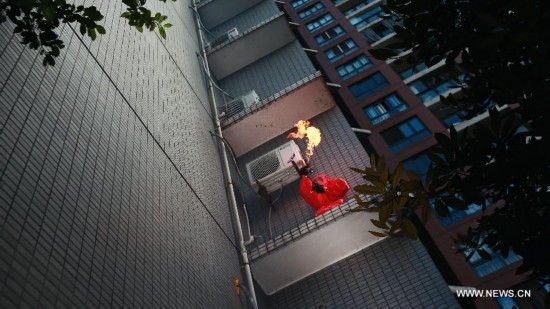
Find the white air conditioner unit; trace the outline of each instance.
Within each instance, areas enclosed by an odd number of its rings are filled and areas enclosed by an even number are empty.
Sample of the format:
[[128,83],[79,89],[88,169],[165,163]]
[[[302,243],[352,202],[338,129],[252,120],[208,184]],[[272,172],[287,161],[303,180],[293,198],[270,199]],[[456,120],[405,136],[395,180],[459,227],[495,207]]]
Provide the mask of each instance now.
[[290,141],[246,164],[246,167],[249,180],[254,189],[258,191],[260,183],[266,188],[268,193],[279,190],[285,185],[290,183],[299,178],[299,176],[292,163],[293,160],[299,168],[305,166],[305,163],[300,152],[299,148],[294,141]]
[[227,119],[241,112],[255,104],[259,103],[260,99],[257,93],[253,90],[248,93],[242,96],[227,103],[219,108],[219,114],[224,113],[224,118]]
[[210,49],[214,48],[224,43],[229,40],[233,39],[239,35],[239,32],[237,28],[233,28],[228,31],[222,35],[212,40],[208,43]]

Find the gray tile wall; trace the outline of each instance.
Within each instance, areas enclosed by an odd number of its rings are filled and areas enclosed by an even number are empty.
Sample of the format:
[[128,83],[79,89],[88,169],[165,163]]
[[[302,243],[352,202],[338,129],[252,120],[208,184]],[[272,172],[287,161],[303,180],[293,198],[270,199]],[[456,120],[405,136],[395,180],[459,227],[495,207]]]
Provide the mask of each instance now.
[[209,34],[208,39],[213,39],[225,33],[236,26],[240,34],[259,24],[275,15],[280,13],[280,11],[275,3],[270,0],[265,0],[250,8],[244,12],[236,16],[209,30]]
[[65,25],[61,31],[66,46],[54,67],[45,69],[36,53],[19,44],[20,37],[11,35],[13,26],[8,23],[0,24],[0,307],[159,307],[164,308],[235,307],[235,298],[230,279],[240,274],[216,143],[208,131],[213,129],[204,81],[197,57],[197,39],[191,13],[185,1],[162,3],[148,2],[153,11],[163,11],[174,26],[168,32],[168,40],[162,42],[155,33],[140,34],[119,18],[122,11],[121,1],[104,1],[93,2],[105,15],[104,24],[108,33],[91,42]]
[[233,96],[237,97],[247,93],[254,89],[260,97],[260,99],[264,99],[316,72],[314,67],[298,41],[293,42],[227,77],[218,82],[220,87]]
[[406,238],[391,238],[379,242],[306,278],[279,292],[269,297],[269,308],[415,308],[460,308],[458,303],[422,245],[419,241],[412,241]]

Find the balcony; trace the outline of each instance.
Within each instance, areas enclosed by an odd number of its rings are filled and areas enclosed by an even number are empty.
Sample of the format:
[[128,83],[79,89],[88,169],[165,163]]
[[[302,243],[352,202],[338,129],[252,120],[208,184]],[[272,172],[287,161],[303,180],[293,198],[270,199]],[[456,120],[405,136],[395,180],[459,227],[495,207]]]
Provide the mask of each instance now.
[[[250,220],[251,234],[255,236],[256,241],[248,247],[251,264],[255,279],[267,294],[272,294],[293,283],[339,260],[375,243],[380,239],[368,234],[368,229],[375,229],[368,220],[375,217],[376,213],[355,213],[347,211],[357,206],[350,189],[346,195],[344,204],[315,218],[315,210],[307,204],[299,194],[299,179],[285,186],[271,194],[272,206],[268,200],[257,195],[242,179],[237,182],[237,196],[246,206]],[[348,166],[365,166],[368,161],[367,155],[357,140],[339,109],[335,107],[323,113],[309,119],[313,125],[319,128],[322,134],[321,144],[315,149],[312,159],[312,166],[316,173],[322,173],[332,177],[344,178],[351,187],[364,183],[361,175],[350,170]],[[287,134],[292,124],[281,134],[238,158],[238,165],[241,173],[246,174],[246,164],[288,141]],[[295,140],[299,147],[305,151],[305,143],[301,140]]]
[[224,22],[259,3],[264,0],[247,0],[237,1],[215,0],[206,1],[201,1],[198,11],[201,17],[201,21],[204,26],[209,29],[214,27]]
[[260,24],[219,45],[214,47],[208,55],[208,59],[212,73],[217,80],[222,79],[232,74],[249,65],[295,40],[294,36],[283,13],[282,12]]
[[274,94],[224,122],[223,132],[225,137],[231,144],[238,157],[248,152],[285,132],[301,119],[310,119],[334,107],[335,103],[320,72],[317,72]]

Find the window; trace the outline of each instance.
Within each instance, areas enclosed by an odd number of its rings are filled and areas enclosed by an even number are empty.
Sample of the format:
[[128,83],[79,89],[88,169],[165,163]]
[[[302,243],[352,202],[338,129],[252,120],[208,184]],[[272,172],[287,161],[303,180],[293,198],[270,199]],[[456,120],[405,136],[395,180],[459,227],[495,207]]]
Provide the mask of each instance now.
[[357,45],[352,39],[348,39],[338,44],[329,49],[324,52],[326,56],[330,61],[330,62],[334,62],[339,59],[343,57],[344,55],[348,54],[357,49]]
[[383,20],[379,22],[366,29],[361,31],[361,33],[368,43],[372,44],[393,33],[393,26],[398,25],[395,21],[389,20]]
[[510,297],[498,297],[497,296],[496,301],[498,304],[500,309],[515,309],[519,308],[519,307],[515,301]]
[[344,29],[340,26],[338,25],[326,31],[319,35],[315,36],[316,41],[320,46],[325,45],[346,33]]
[[335,5],[337,5],[341,3],[347,1],[345,0],[332,0],[332,3]]
[[[488,253],[489,253],[492,258],[491,260],[484,260],[476,251],[468,261],[476,273],[479,277],[483,277],[505,267],[514,263],[521,260],[521,256],[516,255],[512,250],[510,250],[507,258],[504,258],[500,253],[496,253],[491,250],[486,244],[480,247]],[[467,256],[471,253],[473,249],[470,249],[463,252],[464,255]]]
[[444,117],[442,121],[448,129],[451,125],[455,125],[460,123],[466,118],[467,112],[463,111],[457,111],[453,113]]
[[293,1],[292,0],[291,5],[293,8],[297,8],[311,1],[312,0],[295,0],[297,1]]
[[400,76],[404,79],[406,79],[419,72],[427,68],[424,62],[422,62],[414,66],[404,70],[399,73]]
[[312,22],[306,24],[307,29],[311,32],[312,32],[320,28],[333,21],[334,19],[332,15],[328,13],[321,17],[312,21]]
[[364,112],[368,117],[372,124],[377,124],[406,109],[407,109],[407,106],[401,99],[398,95],[394,93],[364,108]]
[[425,182],[426,177],[428,169],[432,161],[429,159],[426,153],[425,153],[418,155],[403,161],[403,166],[405,170],[408,170],[413,172],[416,174]]
[[357,101],[361,100],[367,96],[372,94],[384,88],[389,84],[388,82],[381,73],[378,72],[371,75],[356,83],[352,84],[349,88],[350,91]]
[[363,54],[337,67],[336,70],[343,80],[348,79],[365,70],[372,66],[372,64],[369,60],[366,55]]
[[429,135],[431,133],[420,120],[418,117],[413,117],[400,124],[385,131],[381,133],[382,136],[390,148],[392,152],[397,152],[416,142]]
[[[438,76],[426,76],[419,79],[411,83],[409,87],[424,103],[448,91],[450,86],[457,86],[460,84],[449,77],[442,75]],[[465,75],[462,74],[457,77],[460,79]]]
[[[442,217],[436,214],[440,222],[443,226],[448,226],[453,223],[457,222],[462,219],[479,211],[482,209],[482,205],[472,203],[468,205],[468,209],[464,210],[459,210],[449,207],[448,206],[449,216],[446,216]],[[431,202],[431,207],[434,208],[436,204],[432,203]]]
[[360,14],[360,15],[353,17],[350,20],[351,24],[355,26],[358,29],[367,25],[379,19],[379,18],[378,14],[382,12],[380,6],[378,6],[365,12]]
[[324,8],[324,6],[321,2],[317,2],[317,3],[313,5],[298,13],[298,15],[301,19],[305,19],[311,16]]
[[377,0],[365,0],[350,8],[343,12],[344,15],[349,15],[366,7],[371,3],[375,2]]

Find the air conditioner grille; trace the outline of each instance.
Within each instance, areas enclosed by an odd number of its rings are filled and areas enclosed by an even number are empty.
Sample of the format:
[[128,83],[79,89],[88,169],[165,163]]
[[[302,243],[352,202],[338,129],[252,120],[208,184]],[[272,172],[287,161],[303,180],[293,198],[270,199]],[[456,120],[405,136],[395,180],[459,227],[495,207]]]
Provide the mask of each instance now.
[[233,116],[239,113],[244,110],[245,106],[243,100],[239,99],[227,103],[226,107],[222,109],[225,113],[225,117],[228,118]]
[[254,180],[258,180],[277,171],[280,166],[279,160],[276,152],[271,152],[259,158],[250,164],[249,168],[251,176]]

